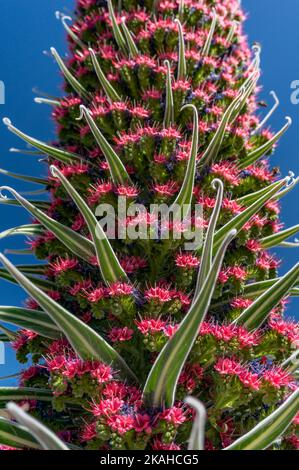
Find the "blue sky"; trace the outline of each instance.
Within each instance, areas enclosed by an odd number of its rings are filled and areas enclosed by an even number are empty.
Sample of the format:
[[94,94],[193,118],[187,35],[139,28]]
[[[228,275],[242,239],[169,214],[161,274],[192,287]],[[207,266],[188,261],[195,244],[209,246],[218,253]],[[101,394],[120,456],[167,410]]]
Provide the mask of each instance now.
[[[54,61],[42,53],[54,45],[61,54],[66,50],[65,37],[61,24],[55,19],[54,12],[64,7],[72,9],[73,0],[10,0],[1,4],[0,33],[0,49],[1,65],[0,80],[4,81],[6,88],[6,104],[0,106],[0,117],[8,116],[16,126],[43,140],[51,140],[54,136],[49,107],[45,105],[34,105],[32,88],[36,87],[53,95],[57,96],[60,92],[61,79]],[[297,154],[299,145],[299,106],[292,105],[290,101],[290,83],[294,80],[299,80],[299,64],[297,58],[297,46],[299,42],[299,31],[297,22],[299,15],[299,1],[293,0],[242,0],[243,6],[248,15],[246,29],[250,42],[259,41],[262,45],[262,66],[263,74],[261,80],[263,87],[261,98],[268,99],[269,90],[275,90],[282,104],[271,121],[272,128],[278,130],[284,123],[284,116],[289,115],[293,118],[293,125],[281,142],[273,159],[273,164],[281,167],[283,175],[291,169],[299,175],[299,159]],[[8,153],[10,147],[23,147],[23,143],[9,133],[0,123],[1,161],[0,167],[21,173],[40,175],[45,169],[37,161],[35,157]],[[0,230],[19,225],[28,222],[28,215],[22,209],[10,207],[1,207]],[[20,305],[25,297],[21,289],[0,280],[0,304],[5,305]],[[298,223],[298,190],[283,200],[283,219],[287,227]],[[0,377],[17,371],[18,366],[14,359],[14,353],[6,348],[6,365],[0,365]],[[298,258],[298,250],[280,250],[279,255],[283,257],[282,273],[290,268]],[[0,242],[0,250],[7,248],[23,248],[22,239],[9,238]],[[29,185],[1,176],[1,184],[13,185],[17,189],[27,190],[36,189]],[[289,309],[290,315],[294,317],[299,310],[299,301],[293,301]],[[15,256],[9,256],[16,263],[29,262],[29,257],[24,261]],[[14,380],[5,380],[0,385],[13,384]]]

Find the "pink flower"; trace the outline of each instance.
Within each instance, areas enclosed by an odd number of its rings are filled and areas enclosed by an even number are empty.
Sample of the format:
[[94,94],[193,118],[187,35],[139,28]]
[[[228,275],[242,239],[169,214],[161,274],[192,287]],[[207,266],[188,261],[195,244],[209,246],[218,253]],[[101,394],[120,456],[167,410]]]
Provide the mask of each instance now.
[[134,418],[134,428],[137,433],[145,432],[148,434],[152,433],[151,432],[151,427],[150,422],[151,424],[151,419],[149,415],[145,414],[142,414],[138,413]]
[[96,438],[97,434],[96,429],[96,423],[94,422],[95,423],[90,423],[85,426],[81,434],[81,437],[82,441],[88,441],[93,439]]
[[139,321],[135,321],[137,327],[142,334],[146,334],[151,333],[151,334],[163,331],[166,325],[164,321],[157,319],[146,319]]
[[278,367],[273,367],[273,368],[264,372],[262,377],[263,381],[267,382],[275,388],[287,387],[293,380],[292,376],[289,373],[282,369]]
[[158,287],[151,287],[151,288],[145,291],[144,294],[146,300],[151,301],[155,301],[160,303],[164,303],[170,301],[172,297],[171,296],[170,291],[167,289],[162,288]]
[[175,260],[176,264],[176,266],[186,268],[194,268],[198,267],[199,263],[199,261],[197,257],[190,255],[192,254],[181,253],[177,255]]
[[116,296],[124,296],[131,295],[133,292],[133,286],[129,284],[122,282],[117,282],[109,286],[108,293],[108,294],[113,297]]
[[109,339],[113,342],[118,342],[118,341],[122,342],[123,341],[127,341],[131,339],[134,333],[134,331],[133,330],[128,328],[129,327],[124,327],[122,328],[114,328],[110,331],[109,335]]
[[134,428],[134,421],[133,417],[125,415],[112,415],[114,416],[110,416],[107,420],[107,425],[114,431],[121,435],[124,434]]
[[55,262],[51,263],[50,264],[50,268],[54,275],[58,275],[69,270],[72,270],[77,267],[78,263],[79,262],[75,259],[65,258],[66,259],[60,258],[58,258]]
[[124,404],[124,401],[116,397],[112,397],[114,398],[110,398],[103,400],[102,400],[98,403],[93,405],[91,410],[93,415],[96,417],[106,416],[110,416],[118,413],[121,409]]
[[168,422],[176,426],[180,425],[186,421],[186,418],[181,408],[174,406],[171,408],[167,409],[161,413],[159,414],[159,418]]

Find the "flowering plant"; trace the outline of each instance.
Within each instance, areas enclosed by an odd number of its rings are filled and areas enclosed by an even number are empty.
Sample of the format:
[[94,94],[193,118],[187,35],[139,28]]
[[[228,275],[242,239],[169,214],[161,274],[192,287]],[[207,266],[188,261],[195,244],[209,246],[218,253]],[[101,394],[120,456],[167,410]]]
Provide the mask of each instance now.
[[[17,283],[29,294],[25,307],[0,306],[0,320],[20,327],[16,333],[3,326],[3,340],[10,341],[21,364],[32,363],[21,372],[19,387],[0,387],[0,401],[13,419],[0,418],[0,440],[3,449],[38,449],[133,450],[226,449],[230,450],[297,449],[299,391],[296,384],[298,325],[283,317],[287,298],[298,294],[299,264],[280,278],[277,273],[279,261],[266,250],[278,246],[298,246],[286,240],[298,232],[298,226],[282,230],[279,218],[279,200],[299,183],[292,173],[282,178],[268,165],[275,145],[290,125],[290,119],[276,135],[264,127],[278,102],[263,120],[258,118],[256,93],[260,70],[260,46],[249,49],[242,28],[244,17],[238,0],[164,0],[124,1],[78,0],[73,19],[57,13],[68,33],[70,56],[64,60],[53,47],[51,51],[65,79],[65,97],[58,99],[36,97],[36,102],[50,104],[57,127],[57,142],[49,145],[27,135],[5,118],[8,129],[31,145],[49,167],[47,179],[5,173],[43,186],[49,193],[49,201],[29,201],[11,187],[2,187],[1,203],[23,206],[33,218],[32,223],[1,232],[1,238],[19,234],[29,237],[25,253],[34,253],[43,263],[15,266],[3,255],[0,276]],[[137,233],[141,225],[150,237],[110,237],[97,218],[99,205],[116,209],[120,196],[143,207],[145,211],[114,221],[118,227],[132,227]],[[192,231],[203,233],[203,242],[186,251],[182,235],[186,232],[185,220],[161,220],[148,211],[152,204],[166,204],[168,214],[176,215],[187,206]],[[201,216],[194,210],[200,204]],[[166,228],[171,236],[164,238]]]

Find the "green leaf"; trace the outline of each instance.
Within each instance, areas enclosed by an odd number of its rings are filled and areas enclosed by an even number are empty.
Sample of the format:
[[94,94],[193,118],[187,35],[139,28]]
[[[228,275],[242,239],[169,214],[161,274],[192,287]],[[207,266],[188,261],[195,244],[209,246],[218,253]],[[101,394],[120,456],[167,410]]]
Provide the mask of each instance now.
[[196,298],[204,284],[204,283],[212,265],[212,259],[214,239],[214,234],[222,204],[224,187],[223,188],[223,183],[220,179],[215,179],[212,183],[213,190],[214,189],[218,188],[216,201],[206,234],[205,241],[203,248],[198,276],[195,290],[194,294],[194,298]]
[[140,53],[132,37],[131,33],[126,25],[125,18],[122,18],[121,26],[125,37],[128,49],[131,57],[135,57],[139,55]]
[[2,174],[6,176],[8,176],[27,182],[39,184],[44,185],[48,185],[49,183],[50,182],[46,179],[39,178],[31,176],[24,175],[11,172],[4,169],[0,169],[0,174]]
[[53,176],[58,178],[69,195],[77,206],[82,215],[83,216],[91,234],[97,255],[97,257],[104,282],[108,285],[121,279],[127,279],[127,275],[121,266],[113,250],[109,241],[100,224],[88,206],[64,175],[54,166],[50,167]]
[[77,94],[86,100],[90,100],[91,96],[75,77],[74,77],[68,69],[58,53],[54,47],[51,47],[51,52],[64,76],[67,81],[76,92]]
[[[23,264],[21,265],[17,265],[16,267],[22,272],[38,275],[45,275],[45,270],[49,267],[48,264]],[[2,272],[4,271],[6,270],[4,270],[0,268]]]
[[60,329],[51,319],[47,314],[41,311],[36,310],[32,310],[19,307],[5,306],[0,306],[0,321],[3,321],[7,323],[13,324],[22,328],[34,331],[35,332],[42,336],[53,339],[57,339],[61,337],[61,333]]
[[[243,292],[243,295],[247,298],[254,298],[261,294],[271,287],[279,281],[282,279],[280,278],[274,278],[276,279],[271,279],[269,280],[252,283],[245,285]],[[294,288],[290,290],[289,295],[296,295],[296,289]]]
[[166,90],[165,107],[165,111],[163,123],[163,127],[166,128],[171,126],[174,122],[174,105],[172,89],[171,73],[170,64],[168,60],[164,60],[164,64],[167,68],[166,81]]
[[23,409],[12,402],[7,403],[7,409],[10,414],[22,425],[29,430],[30,433],[40,444],[43,450],[69,450],[67,446],[57,437],[55,433],[24,411]]
[[281,367],[287,370],[287,372],[291,374],[295,372],[298,369],[299,365],[299,349],[297,349],[292,355],[281,364]]
[[212,42],[212,41],[217,23],[217,15],[214,9],[213,10],[213,15],[211,24],[208,36],[207,37],[206,41],[201,51],[201,56],[203,57],[208,55],[209,53]]
[[44,389],[24,387],[0,387],[0,402],[6,402],[10,400],[37,400],[49,402],[53,401],[53,395],[52,391],[48,389]]
[[108,98],[111,102],[118,102],[122,100],[121,98],[110,83],[108,79],[105,76],[100,66],[95,53],[93,49],[89,47],[88,51],[89,50],[93,65],[94,68],[99,81],[102,87]]
[[270,188],[267,192],[256,201],[239,214],[234,217],[226,224],[216,232],[214,239],[214,252],[219,246],[222,241],[228,232],[231,228],[235,228],[239,232],[248,221],[278,192],[280,188],[284,186],[288,181],[288,177],[278,182],[275,187]]
[[198,335],[199,328],[205,317],[209,307],[223,259],[227,247],[237,232],[233,229],[227,236],[214,259],[213,264],[202,288],[176,332],[168,341],[160,353],[153,366],[147,379],[143,393],[143,398],[149,407],[154,408],[162,406],[169,407],[173,406],[179,376],[192,347]]
[[[0,194],[0,204],[7,205],[15,206],[20,207],[21,205],[19,201],[14,199],[10,199],[6,197],[2,197]],[[36,207],[36,208],[47,211],[49,208],[49,203],[45,201],[35,200],[30,200],[30,203]]]
[[9,191],[24,208],[38,220],[45,228],[53,233],[66,247],[69,250],[77,256],[88,262],[95,254],[95,250],[92,242],[71,229],[48,216],[23,197],[13,189],[9,187],[3,186],[0,191],[5,190]]
[[182,25],[179,19],[175,19],[176,24],[177,22],[178,28],[179,45],[178,60],[177,80],[185,80],[187,75],[187,71],[185,55],[185,47],[184,36],[183,32]]
[[[55,289],[56,285],[52,282],[42,278],[33,276],[34,275],[28,275],[28,279],[35,285],[44,290],[51,290]],[[10,275],[5,269],[1,268],[0,269],[0,278],[12,283],[16,284],[16,281],[13,276]]]
[[79,155],[75,154],[53,147],[38,140],[29,136],[13,126],[11,122],[7,117],[2,120],[9,130],[34,147],[38,149],[43,153],[48,155],[64,163],[69,164],[80,161],[84,160]]
[[75,43],[79,45],[82,49],[85,49],[87,47],[68,25],[66,22],[68,19],[68,21],[72,21],[72,18],[63,14],[62,12],[57,11],[55,12],[56,18],[61,20],[62,24],[66,31],[68,35],[72,38]]
[[263,420],[249,432],[241,437],[232,444],[223,450],[262,450],[266,449],[278,439],[286,430],[290,425],[298,412],[299,406],[299,389],[297,389],[286,401],[271,414]]
[[205,434],[206,412],[204,405],[198,400],[190,396],[183,400],[196,411],[196,415],[193,422],[192,432],[191,433],[188,444],[188,450],[204,450]]
[[123,36],[117,22],[114,11],[113,7],[112,2],[111,0],[107,0],[109,14],[110,20],[112,24],[112,27],[114,38],[118,46],[123,53],[127,53],[126,41]]
[[35,224],[28,224],[20,226],[11,228],[4,231],[0,233],[0,239],[6,238],[6,237],[10,236],[21,235],[30,236],[41,235],[44,231],[41,225]]
[[280,244],[286,240],[288,238],[294,235],[299,232],[299,225],[295,226],[279,232],[267,237],[260,239],[259,241],[262,247],[262,248],[267,249],[274,247]]
[[[262,189],[253,193],[250,193],[237,199],[236,200],[237,203],[242,205],[247,206],[251,204],[256,201],[262,196],[270,189],[276,187],[278,183],[283,181],[285,179],[281,179],[281,180],[275,182],[270,185],[269,185]],[[290,181],[286,187],[286,188],[282,190],[276,195],[271,199],[276,200],[278,200],[279,199],[290,191],[296,186],[299,181],[299,177],[297,178],[293,178],[293,174],[291,171]]]
[[27,430],[27,429],[14,423],[9,421],[6,419],[0,417],[0,442],[1,444],[13,447],[20,449],[25,448],[40,449],[40,445],[37,441]]
[[292,123],[292,119],[290,117],[286,117],[287,122],[283,128],[267,142],[260,147],[248,154],[244,161],[242,161],[239,165],[239,169],[243,169],[254,163],[266,154],[271,151],[271,150],[275,144],[282,136],[288,129]]
[[174,211],[175,213],[177,208],[181,211],[185,205],[189,207],[192,201],[194,185],[196,168],[196,162],[198,147],[198,112],[195,106],[191,104],[183,106],[182,110],[188,108],[192,109],[193,113],[193,132],[191,150],[190,156],[182,185],[178,195],[169,210],[169,212]]
[[292,269],[276,282],[260,296],[248,307],[241,314],[233,323],[240,325],[244,325],[248,330],[252,330],[261,326],[271,311],[288,293],[293,286],[298,282],[299,272],[299,262]]
[[103,135],[92,118],[91,113],[85,106],[81,105],[80,110],[81,113],[78,119],[80,119],[84,116],[94,136],[96,141],[104,155],[108,164],[113,182],[121,185],[126,184],[131,182],[128,174],[121,160]]
[[135,380],[135,376],[117,352],[97,333],[91,328],[60,305],[38,288],[13,265],[4,255],[0,254],[0,260],[18,283],[31,297],[33,297],[40,306],[51,318],[65,335],[75,351],[82,360],[91,360],[96,359],[110,365],[112,364],[115,370],[119,370],[124,377]]

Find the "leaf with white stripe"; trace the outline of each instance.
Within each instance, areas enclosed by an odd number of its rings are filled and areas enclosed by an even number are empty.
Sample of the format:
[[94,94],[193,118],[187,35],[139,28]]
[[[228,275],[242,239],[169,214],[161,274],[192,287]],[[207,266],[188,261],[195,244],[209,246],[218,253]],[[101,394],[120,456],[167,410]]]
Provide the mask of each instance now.
[[92,212],[84,200],[67,179],[56,167],[52,165],[51,170],[53,176],[59,179],[64,188],[77,206],[82,215],[83,216],[91,234],[96,252],[99,265],[104,282],[108,285],[121,279],[127,279],[127,275],[121,266],[107,237],[101,226]]
[[270,446],[288,429],[299,410],[299,388],[294,393],[289,396],[288,399],[271,414],[263,420],[249,432],[241,437],[232,444],[223,450],[262,450],[266,449]]
[[123,376],[132,380],[136,380],[135,376],[118,353],[97,333],[91,328],[78,318],[73,315],[38,288],[13,265],[4,255],[0,254],[0,259],[3,264],[18,283],[31,297],[33,297],[40,306],[51,318],[64,334],[75,351],[82,360],[98,360],[113,366],[115,370],[119,370]]
[[25,309],[26,308],[7,306],[0,306],[0,321],[16,325],[16,326],[33,331],[37,333],[42,336],[53,339],[58,339],[61,335],[61,330],[51,319],[45,312],[37,310]]
[[287,296],[292,287],[298,282],[299,272],[299,262],[293,268],[276,282],[260,296],[248,307],[241,314],[234,322],[234,324],[243,325],[249,330],[253,330],[261,326],[269,315],[271,311],[283,298]]
[[164,347],[153,365],[146,382],[143,393],[143,397],[145,401],[150,408],[154,408],[162,406],[171,407],[174,403],[177,384],[180,374],[192,347],[198,335],[199,328],[205,317],[209,307],[222,263],[227,247],[237,233],[233,229],[227,236],[214,259],[213,264],[203,286],[188,312],[182,321],[177,331],[168,341]]
[[[9,187],[3,186],[0,191],[5,190],[9,191],[23,207],[41,223],[45,228],[53,233],[66,247],[69,250],[77,256],[88,262],[95,254],[95,250],[92,242],[79,234],[68,227],[53,219],[32,204],[13,189]],[[5,200],[3,196],[1,198]]]

